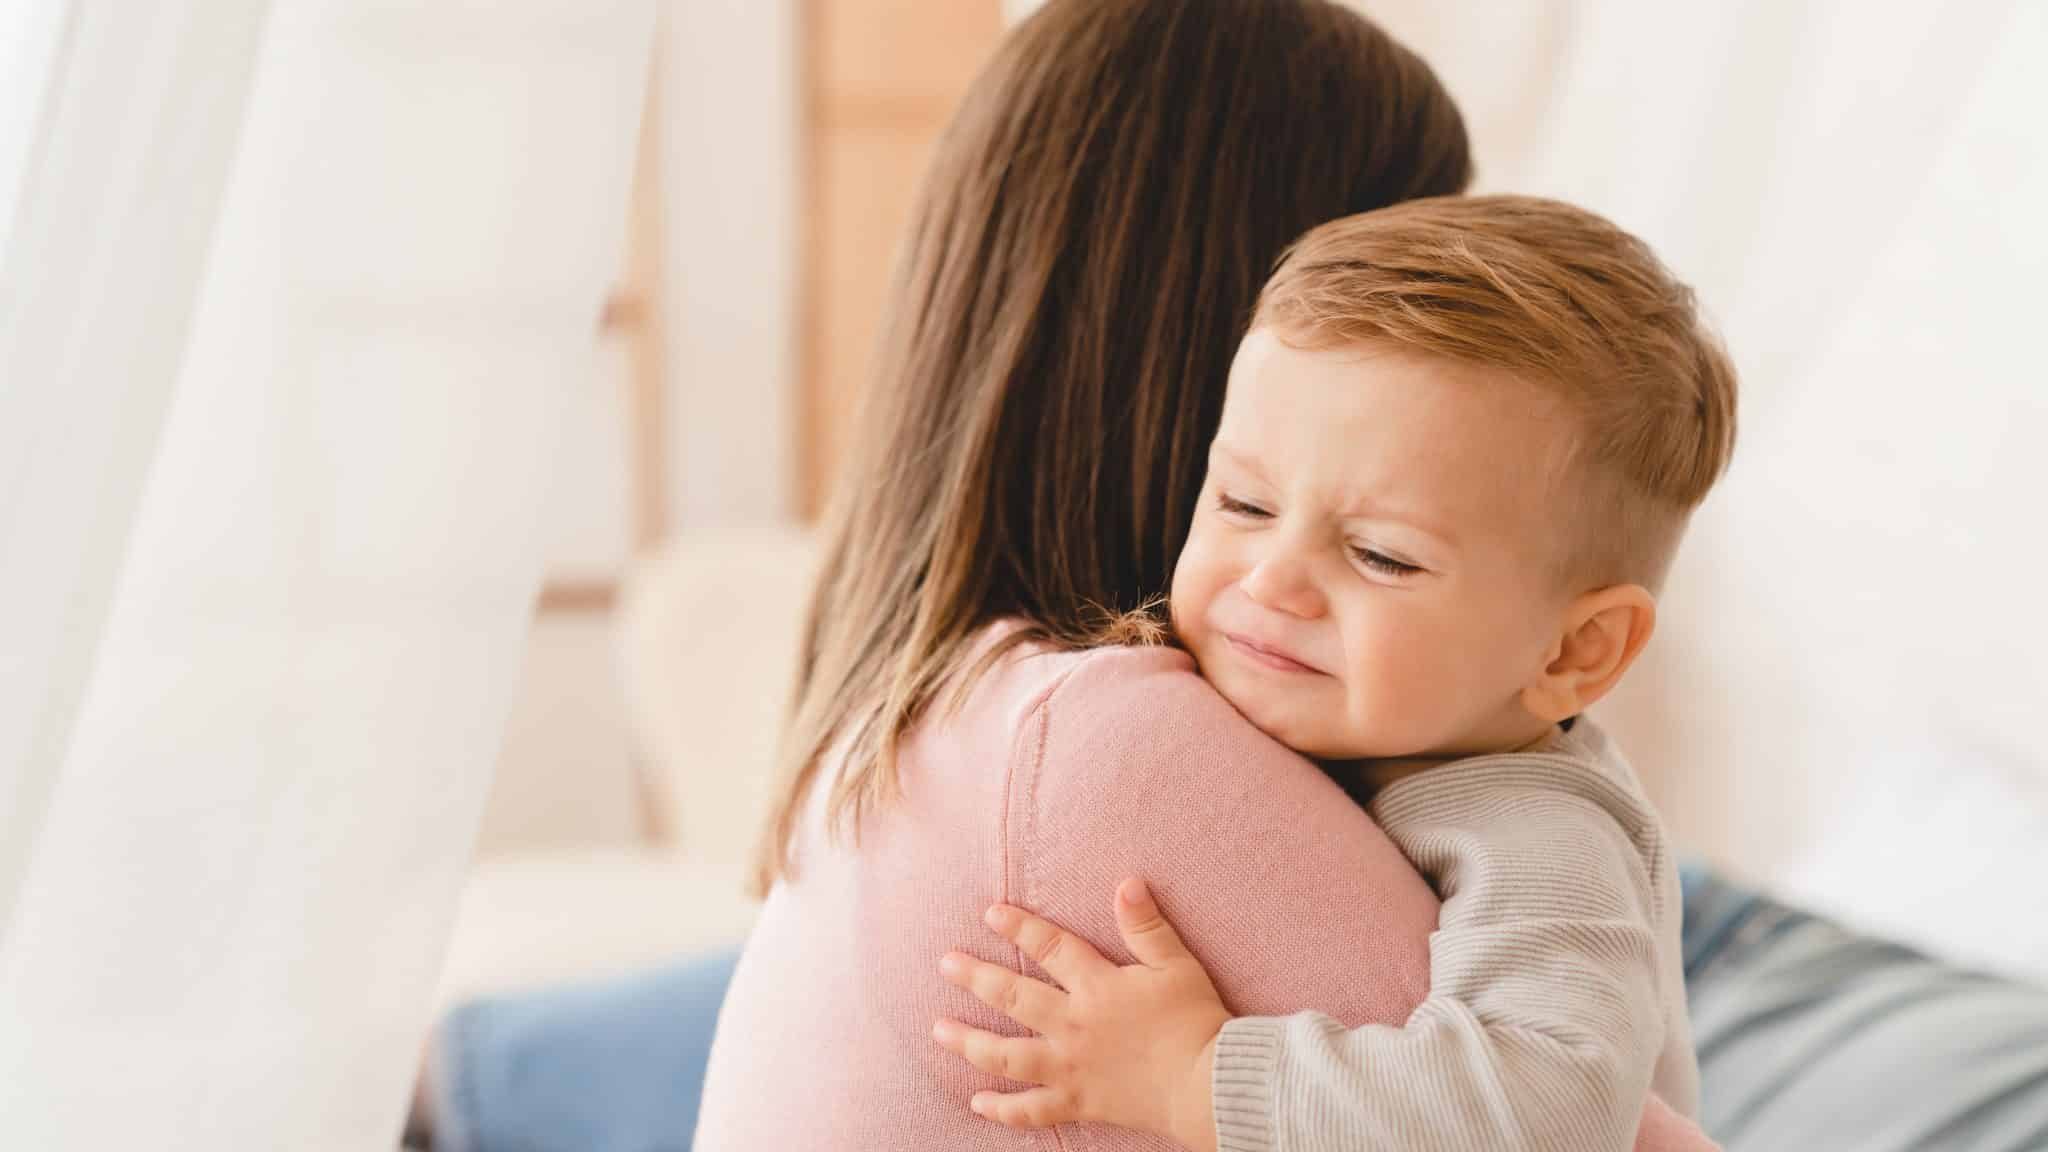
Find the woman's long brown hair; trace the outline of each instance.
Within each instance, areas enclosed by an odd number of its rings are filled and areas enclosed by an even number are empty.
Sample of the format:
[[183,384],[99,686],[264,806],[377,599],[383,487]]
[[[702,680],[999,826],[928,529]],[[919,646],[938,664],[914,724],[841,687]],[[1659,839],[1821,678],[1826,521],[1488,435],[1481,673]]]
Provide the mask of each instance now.
[[1358,14],[1326,0],[1054,0],[1012,32],[976,82],[940,142],[897,267],[893,301],[861,417],[829,511],[774,808],[757,878],[762,889],[787,872],[804,803],[829,763],[827,822],[838,833],[895,792],[897,744],[949,682],[965,684],[962,665],[983,626],[1006,617],[1024,625],[1008,638],[1075,647],[1135,639],[1168,585],[1201,484],[1231,360],[1264,278],[1288,243],[1314,224],[1410,198],[1462,191],[1471,173],[1467,138],[1456,106],[1427,66]]

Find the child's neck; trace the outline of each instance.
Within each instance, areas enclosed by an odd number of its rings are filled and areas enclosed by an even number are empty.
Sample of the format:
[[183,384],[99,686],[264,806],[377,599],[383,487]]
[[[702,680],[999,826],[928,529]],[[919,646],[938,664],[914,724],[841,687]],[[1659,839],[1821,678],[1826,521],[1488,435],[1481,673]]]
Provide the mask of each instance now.
[[1516,739],[1499,748],[1485,748],[1448,754],[1424,753],[1413,756],[1356,760],[1324,765],[1328,771],[1339,772],[1363,785],[1368,792],[1376,792],[1398,781],[1447,764],[1477,757],[1533,750],[1552,738],[1559,726],[1546,726],[1532,736]]
[[1409,757],[1353,761],[1349,769],[1372,791],[1376,792],[1395,782],[1466,757]]

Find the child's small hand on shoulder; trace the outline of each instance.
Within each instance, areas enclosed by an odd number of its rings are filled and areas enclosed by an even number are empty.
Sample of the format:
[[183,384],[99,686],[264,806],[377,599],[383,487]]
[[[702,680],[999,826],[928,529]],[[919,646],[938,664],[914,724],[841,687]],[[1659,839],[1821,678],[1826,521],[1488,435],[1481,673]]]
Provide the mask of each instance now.
[[934,1025],[934,1039],[985,1072],[1038,1086],[1015,1093],[980,1092],[971,1101],[974,1112],[1009,1126],[1032,1128],[1071,1122],[1099,1122],[1153,1132],[1200,1152],[1216,1147],[1210,1079],[1216,1040],[1229,1015],[1208,975],[1163,916],[1143,882],[1131,878],[1117,889],[1116,916],[1122,938],[1139,963],[1116,967],[1076,935],[1020,909],[999,905],[988,910],[987,922],[1059,982],[1060,988],[954,951],[940,962],[945,977],[1038,1036],[1004,1037],[945,1019]]

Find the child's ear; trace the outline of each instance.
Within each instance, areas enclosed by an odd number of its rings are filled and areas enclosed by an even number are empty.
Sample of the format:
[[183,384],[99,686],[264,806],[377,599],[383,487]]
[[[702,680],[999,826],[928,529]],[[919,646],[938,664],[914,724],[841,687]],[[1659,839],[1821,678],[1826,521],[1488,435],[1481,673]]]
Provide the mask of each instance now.
[[1549,654],[1548,663],[1522,691],[1523,707],[1545,723],[1557,723],[1583,712],[1613,689],[1647,643],[1655,627],[1656,606],[1653,596],[1641,585],[1627,584],[1608,587],[1580,596],[1566,608],[1560,635]]

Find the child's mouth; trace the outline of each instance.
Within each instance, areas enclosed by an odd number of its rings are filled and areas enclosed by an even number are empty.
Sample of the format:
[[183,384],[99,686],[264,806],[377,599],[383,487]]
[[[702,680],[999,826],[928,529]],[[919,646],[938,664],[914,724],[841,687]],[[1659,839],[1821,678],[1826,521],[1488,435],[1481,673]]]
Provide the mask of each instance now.
[[1281,672],[1322,675],[1320,670],[1276,649],[1241,635],[1224,633],[1224,639],[1235,650],[1253,663]]

